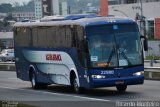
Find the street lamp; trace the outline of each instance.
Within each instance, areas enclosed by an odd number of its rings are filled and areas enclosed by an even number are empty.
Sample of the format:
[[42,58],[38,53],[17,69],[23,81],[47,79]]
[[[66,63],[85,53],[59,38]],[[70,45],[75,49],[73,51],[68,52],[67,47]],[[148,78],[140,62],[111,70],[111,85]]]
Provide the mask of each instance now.
[[122,13],[124,16],[129,17],[127,14],[122,11],[115,9],[114,10],[114,11]]

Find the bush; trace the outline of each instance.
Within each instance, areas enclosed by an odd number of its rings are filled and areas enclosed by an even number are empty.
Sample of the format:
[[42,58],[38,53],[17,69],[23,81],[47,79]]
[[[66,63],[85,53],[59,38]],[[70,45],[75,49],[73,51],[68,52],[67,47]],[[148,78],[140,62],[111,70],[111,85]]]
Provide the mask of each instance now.
[[146,56],[146,58],[144,59],[148,60],[152,60],[152,59],[156,60],[160,60],[160,56],[150,55],[151,56]]

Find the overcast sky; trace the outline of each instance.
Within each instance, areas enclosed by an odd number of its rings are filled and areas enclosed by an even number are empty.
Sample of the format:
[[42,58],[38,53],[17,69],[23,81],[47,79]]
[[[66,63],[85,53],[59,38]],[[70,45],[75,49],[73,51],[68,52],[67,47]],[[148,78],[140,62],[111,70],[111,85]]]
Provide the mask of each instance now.
[[0,4],[3,3],[10,3],[19,2],[21,4],[24,2],[29,2],[31,0],[0,0]]

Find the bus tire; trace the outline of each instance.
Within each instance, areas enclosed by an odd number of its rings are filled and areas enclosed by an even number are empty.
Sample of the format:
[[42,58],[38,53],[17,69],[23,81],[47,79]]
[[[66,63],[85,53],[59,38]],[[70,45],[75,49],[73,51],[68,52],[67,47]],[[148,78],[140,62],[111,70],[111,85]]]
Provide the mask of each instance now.
[[74,92],[78,94],[82,93],[82,88],[78,86],[78,82],[76,81],[78,81],[76,76],[75,75],[72,81],[72,87]]
[[127,88],[127,85],[117,85],[116,87],[118,92],[125,92]]
[[33,89],[38,89],[39,88],[39,84],[37,82],[35,73],[32,72],[31,77],[31,85]]
[[47,84],[43,83],[41,83],[37,82],[36,76],[35,73],[32,72],[31,79],[31,84],[33,89],[46,89],[47,88]]

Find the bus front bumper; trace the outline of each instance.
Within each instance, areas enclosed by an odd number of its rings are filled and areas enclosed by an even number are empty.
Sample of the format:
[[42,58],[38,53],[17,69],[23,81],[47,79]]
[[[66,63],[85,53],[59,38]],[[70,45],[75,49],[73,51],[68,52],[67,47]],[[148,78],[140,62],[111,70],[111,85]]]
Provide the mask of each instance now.
[[130,85],[143,84],[144,82],[144,75],[140,75],[142,76],[136,76],[128,77],[114,78],[109,78],[99,79],[95,79],[91,78],[90,81],[90,87],[94,88],[103,87],[108,87],[120,85]]

